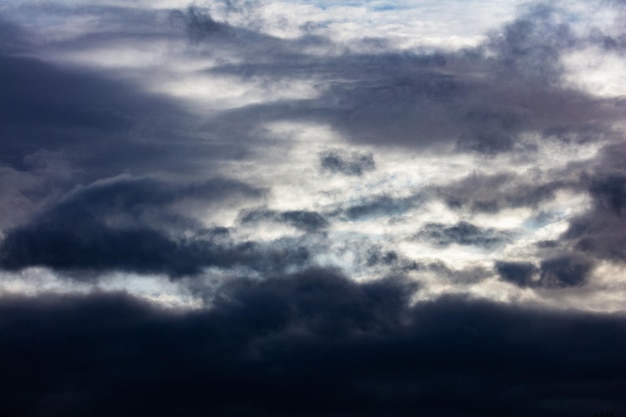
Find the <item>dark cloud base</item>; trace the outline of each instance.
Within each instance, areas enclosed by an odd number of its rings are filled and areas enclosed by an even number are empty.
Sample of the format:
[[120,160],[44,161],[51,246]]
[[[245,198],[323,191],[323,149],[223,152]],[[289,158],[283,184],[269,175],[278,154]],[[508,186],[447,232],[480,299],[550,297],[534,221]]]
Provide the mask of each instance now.
[[8,416],[375,416],[590,416],[605,409],[626,409],[626,320],[620,316],[585,313],[558,313],[450,297],[408,306],[414,288],[400,280],[384,280],[358,284],[331,271],[313,270],[299,275],[261,281],[235,280],[220,288],[212,309],[185,313],[158,309],[123,294],[93,294],[85,296],[4,297],[0,302],[0,357],[2,361],[0,412]]

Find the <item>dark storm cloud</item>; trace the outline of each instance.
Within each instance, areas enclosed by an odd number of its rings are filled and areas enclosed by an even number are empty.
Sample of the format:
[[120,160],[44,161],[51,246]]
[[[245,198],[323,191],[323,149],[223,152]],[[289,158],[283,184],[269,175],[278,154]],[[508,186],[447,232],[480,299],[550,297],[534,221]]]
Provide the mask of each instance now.
[[594,198],[598,206],[607,211],[612,211],[617,217],[621,217],[625,214],[623,210],[626,208],[626,175],[620,174],[616,174],[601,178],[593,179],[589,185],[589,191]]
[[588,276],[592,269],[593,265],[591,261],[583,256],[572,254],[553,257],[542,260],[539,267],[529,262],[515,262],[499,261],[495,263],[496,270],[502,279],[523,288],[528,287],[554,289],[581,286],[586,283]]
[[294,267],[300,269],[308,264],[310,256],[309,250],[299,241],[278,240],[267,243],[260,243],[252,241],[234,242],[225,238],[221,227],[217,231],[200,229],[194,237],[171,237],[162,231],[144,226],[125,228],[112,228],[93,219],[78,219],[72,224],[50,223],[59,219],[46,219],[45,223],[32,225],[11,230],[0,246],[0,266],[7,270],[18,270],[33,266],[44,266],[63,272],[66,278],[88,279],[99,274],[114,271],[134,272],[144,274],[165,274],[173,278],[202,273],[203,268],[212,267],[228,269],[239,267],[265,274],[282,271]]
[[329,150],[320,154],[320,164],[323,170],[335,173],[339,173],[351,176],[360,176],[365,172],[371,171],[375,169],[375,162],[372,153],[343,152],[339,150]]
[[521,287],[526,287],[534,285],[533,276],[538,272],[538,268],[530,262],[517,262],[497,261],[495,266],[498,273],[503,280],[513,283]]
[[211,309],[185,313],[157,309],[124,295],[55,296],[1,298],[0,303],[0,358],[10,358],[3,367],[1,410],[5,415],[92,416],[118,415],[191,416],[202,414],[221,416],[407,416],[411,415],[545,417],[591,416],[600,410],[626,408],[623,393],[626,370],[626,322],[623,317],[604,314],[542,311],[451,297],[409,305],[414,288],[401,280],[372,281],[360,285],[329,270],[313,270],[294,276],[259,281],[235,280],[218,289]]
[[[4,269],[17,270],[31,266],[45,266],[67,272],[76,271],[114,271],[118,270],[142,273],[162,273],[174,275],[194,274],[200,272],[199,268],[203,263],[208,264],[209,248],[191,243],[173,241],[156,230],[144,227],[128,229],[111,229],[96,221],[78,219],[70,224],[52,223],[36,224],[34,228],[19,228],[10,232],[2,243],[0,263]],[[51,219],[47,221],[58,221],[58,219]]]
[[446,247],[452,244],[478,246],[487,248],[491,248],[510,242],[514,235],[512,232],[502,231],[490,228],[482,228],[467,222],[461,222],[454,225],[447,225],[436,223],[430,223],[424,226],[422,230],[416,235],[416,238],[425,240],[437,246]]
[[[85,193],[83,204],[91,204],[91,198],[99,198],[103,204],[97,222],[88,216],[72,218],[75,209],[69,201],[50,211],[50,220],[32,219],[32,226],[24,225],[36,209],[46,205],[79,186],[124,173],[138,175],[183,176],[198,172],[211,173],[213,161],[245,153],[234,144],[214,143],[199,133],[182,107],[165,98],[144,93],[127,83],[108,79],[98,74],[80,70],[72,70],[33,59],[0,55],[0,75],[4,86],[0,106],[0,164],[8,177],[18,179],[5,182],[6,188],[0,196],[0,211],[10,213],[9,220],[2,224],[7,241],[3,243],[3,265],[30,266],[32,253],[39,253],[37,263],[87,266],[93,262],[96,250],[119,252],[119,258],[124,257],[122,246],[106,248],[109,243],[116,245],[132,241],[133,245],[154,238],[154,246],[168,253],[171,245],[141,228],[113,238],[113,230],[103,226],[106,208],[110,208],[125,217],[132,217],[133,199],[178,198],[170,191],[135,185],[126,191],[121,187],[108,196],[103,188],[96,194]],[[91,247],[88,253],[52,246],[57,239],[67,244],[75,238]],[[219,184],[196,184],[186,197],[193,197],[192,193],[215,192],[222,196]],[[136,253],[141,270],[156,270],[145,263],[150,260]],[[220,186],[244,192],[241,184],[225,182]],[[19,220],[24,228],[8,233],[8,228],[18,226],[11,223]],[[130,212],[122,213],[125,207],[115,207],[115,202],[126,205]],[[22,248],[18,252],[6,249],[15,244]],[[25,246],[31,243],[36,246],[32,250]],[[77,259],[84,254],[92,259]],[[154,210],[150,215],[157,217],[158,211]],[[71,230],[68,236],[62,237],[66,230]],[[117,200],[106,203],[108,197]],[[7,256],[17,256],[11,261]],[[123,266],[121,259],[116,266]]]
[[266,221],[280,223],[285,223],[298,229],[309,232],[314,232],[326,228],[329,224],[326,218],[321,214],[313,211],[297,210],[286,211],[282,212],[268,209],[247,209],[242,212],[240,216],[242,224],[256,223]]
[[[211,131],[201,130],[199,116],[190,112],[182,102],[166,96],[146,92],[145,88],[124,77],[92,68],[50,63],[38,58],[41,38],[14,25],[3,25],[2,32],[7,35],[0,46],[0,77],[3,81],[3,92],[0,104],[0,164],[19,172],[32,172],[31,160],[45,154],[58,156],[69,173],[60,187],[66,191],[79,184],[87,184],[99,179],[126,173],[141,175],[159,173],[181,175],[214,171],[212,162],[236,157],[242,159],[253,145],[240,146],[236,137],[227,142]],[[96,16],[92,35],[72,40],[47,44],[51,51],[60,53],[98,47],[110,41],[114,47],[130,45],[134,42],[156,42],[159,35],[158,22],[153,13],[121,8],[66,8],[59,6],[50,6],[50,13]],[[174,37],[175,33],[165,30],[167,36]]]
[[29,45],[28,36],[19,26],[7,21],[0,15],[0,54],[23,52]]
[[283,243],[276,241],[268,245],[254,242],[234,242],[228,238],[227,230],[219,227],[216,234],[204,229],[200,223],[171,209],[170,204],[199,199],[208,208],[214,203],[224,204],[231,200],[258,198],[263,192],[239,181],[217,178],[194,184],[175,184],[147,178],[138,179],[122,178],[102,182],[77,190],[55,205],[37,215],[31,222],[8,231],[0,246],[0,265],[5,269],[16,270],[31,266],[47,266],[58,270],[83,272],[130,271],[141,273],[163,273],[174,277],[200,273],[203,267],[212,266],[226,268],[241,266],[264,272],[279,271],[287,267],[307,263],[309,252],[297,242]]
[[[212,159],[224,157],[224,145],[214,145],[205,139],[201,140],[187,122],[190,116],[174,102],[158,96],[146,94],[126,83],[112,80],[93,72],[72,70],[30,58],[0,55],[0,76],[6,83],[0,103],[0,163],[17,176],[21,171],[47,182],[46,171],[35,169],[38,164],[50,164],[55,154],[66,165],[59,167],[68,171],[57,184],[46,182],[50,189],[24,190],[19,182],[7,184],[9,188],[0,199],[3,210],[12,211],[11,191],[33,201],[33,205],[51,198],[51,190],[61,194],[80,185],[123,172],[168,174],[174,171],[179,175],[199,170],[210,171]],[[223,262],[207,242],[176,241],[168,233],[180,234],[183,229],[199,229],[198,223],[164,209],[166,205],[191,199],[200,200],[205,204],[228,201],[234,195],[250,198],[261,197],[261,191],[240,182],[224,179],[176,185],[149,179],[96,182],[95,186],[83,187],[21,226],[5,232],[1,250],[2,266],[11,270],[37,265],[61,269],[102,270],[117,269],[141,272],[160,272],[177,275],[198,272],[202,265],[238,263],[237,256],[225,254]]]
[[[165,134],[172,134],[184,113],[172,103],[161,97],[145,94],[122,82],[114,81],[81,70],[69,70],[34,59],[5,56],[0,56],[0,76],[4,81],[3,97],[0,103],[0,134],[4,139],[0,144],[2,162],[19,168],[27,155],[39,150],[63,150],[73,162],[83,168],[89,167],[90,174],[99,170],[118,173],[130,165],[135,171],[155,160],[165,164],[168,160],[162,148],[176,152],[171,143],[161,142]],[[132,127],[152,119],[153,127],[162,128],[163,132],[143,126],[145,136],[153,135],[154,142],[148,143],[133,135]],[[166,127],[169,122],[172,126]]]
[[587,260],[582,257],[572,256],[563,256],[555,258],[547,259],[542,261],[540,267],[540,277],[538,284],[544,287],[551,288],[578,286],[584,284],[588,274],[592,268],[592,264]]

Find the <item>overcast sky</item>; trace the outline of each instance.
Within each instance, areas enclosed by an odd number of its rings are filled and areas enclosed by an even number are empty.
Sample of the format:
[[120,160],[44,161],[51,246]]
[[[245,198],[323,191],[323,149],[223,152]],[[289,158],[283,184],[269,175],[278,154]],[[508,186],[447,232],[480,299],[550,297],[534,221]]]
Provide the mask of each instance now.
[[416,416],[589,416],[604,410],[626,411],[626,2],[619,0],[536,2],[481,0],[330,0],[72,1],[6,0],[0,3],[0,359],[3,371],[0,412],[14,416]]

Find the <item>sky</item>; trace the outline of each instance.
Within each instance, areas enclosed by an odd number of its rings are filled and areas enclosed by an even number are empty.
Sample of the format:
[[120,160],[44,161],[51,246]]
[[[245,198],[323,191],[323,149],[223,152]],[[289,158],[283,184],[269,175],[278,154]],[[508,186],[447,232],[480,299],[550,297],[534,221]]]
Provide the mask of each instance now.
[[0,369],[0,414],[15,416],[424,416],[579,417],[626,412],[626,5],[623,0],[531,2],[516,0],[289,0],[109,0],[3,0],[0,4]]

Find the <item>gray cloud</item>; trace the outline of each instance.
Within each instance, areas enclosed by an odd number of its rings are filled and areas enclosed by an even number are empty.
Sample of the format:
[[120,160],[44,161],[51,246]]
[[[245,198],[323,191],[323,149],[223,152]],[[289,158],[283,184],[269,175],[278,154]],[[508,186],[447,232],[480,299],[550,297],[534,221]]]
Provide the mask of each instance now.
[[[19,58],[3,50],[3,77],[10,81],[0,125],[3,134],[14,139],[1,144],[4,163],[14,170],[30,170],[28,163],[39,152],[58,152],[75,174],[55,191],[62,195],[79,186],[129,171],[134,175],[191,176],[210,177],[219,171],[219,162],[254,155],[271,135],[260,127],[269,121],[312,121],[330,125],[354,143],[415,148],[455,146],[457,150],[493,154],[516,151],[532,159],[533,147],[520,146],[520,133],[534,132],[562,143],[615,140],[606,124],[618,119],[619,111],[615,101],[596,98],[560,84],[563,69],[558,62],[561,55],[591,41],[563,24],[557,8],[536,7],[492,35],[478,48],[457,52],[370,52],[308,55],[307,45],[333,49],[331,40],[309,35],[286,40],[217,20],[197,6],[167,14],[128,9],[82,8],[80,14],[101,16],[97,33],[54,45],[59,49],[106,42],[123,43],[131,39],[173,39],[185,29],[192,45],[189,54],[217,58],[217,65],[199,70],[198,74],[230,74],[244,80],[313,79],[324,82],[315,98],[246,105],[198,117],[176,100],[145,92],[129,81],[119,81],[102,72],[49,64],[33,58]],[[445,201],[450,207],[494,214],[507,207],[538,207],[563,189],[579,191],[582,185],[568,170],[558,173],[546,170],[540,178],[528,179],[512,172],[469,176],[458,182],[429,187],[412,196],[397,198],[390,194],[370,197],[328,213],[299,210],[249,210],[239,220],[248,224],[264,221],[283,223],[308,232],[326,230],[333,221],[384,219],[402,215],[432,195]],[[212,204],[202,194],[200,182],[181,194],[171,191],[134,188],[126,196],[110,195],[119,200],[118,207],[105,202],[94,216],[94,204],[75,217],[88,219],[80,233],[116,233],[132,224],[137,233],[157,233],[173,245],[184,230],[197,227],[190,218],[161,208],[182,198],[200,198],[205,205]],[[619,211],[600,225],[593,213],[574,219],[563,239],[573,241],[579,251],[620,259],[619,237],[609,234],[610,227],[621,224]],[[34,197],[45,211],[28,224],[6,233],[4,263],[15,268],[32,264],[14,248],[36,243],[34,230],[52,231],[52,224],[69,224],[69,213],[75,209],[62,202],[57,208],[45,209],[46,199]],[[431,223],[419,236],[442,247],[454,243],[492,248],[513,239],[511,235],[462,223],[452,226]],[[375,170],[374,158],[370,153],[335,148],[319,154],[322,170],[356,177]],[[596,202],[596,211],[621,209],[618,173],[587,187]],[[209,188],[220,205],[230,192],[220,193],[213,183]],[[17,28],[6,29],[16,43],[26,36]],[[230,182],[223,187],[245,193],[244,186]],[[80,12],[58,6],[57,14]],[[221,59],[225,51],[238,59]],[[56,262],[51,259],[36,261],[46,265]],[[203,262],[185,260],[186,264],[198,265]]]
[[434,194],[443,199],[451,208],[463,208],[478,212],[496,212],[508,208],[526,207],[537,208],[542,203],[552,200],[555,196],[555,192],[561,190],[574,190],[580,188],[579,178],[571,178],[568,173],[548,172],[534,180],[531,173],[527,176],[517,175],[511,172],[504,171],[499,173],[490,175],[482,175],[472,174],[460,180],[433,188]]
[[263,221],[267,221],[279,223],[285,223],[302,230],[309,232],[313,232],[325,229],[328,225],[328,221],[322,214],[312,211],[296,210],[281,212],[264,209],[250,209],[243,212],[240,216],[243,224],[253,223]]
[[619,142],[605,147],[601,153],[592,172],[582,176],[582,181],[592,199],[592,204],[590,209],[571,220],[568,229],[562,236],[563,240],[574,244],[577,249],[590,255],[605,259],[617,260],[622,262],[626,260],[626,236],[623,232],[626,225],[626,220],[624,216],[624,208],[626,204],[626,177],[623,172],[626,161],[623,142]]
[[467,222],[461,222],[452,226],[436,223],[432,223],[425,225],[421,231],[416,236],[416,238],[425,240],[437,246],[444,247],[454,244],[478,246],[482,247],[489,248],[505,244],[511,240],[514,234],[511,232],[501,231],[489,228],[481,228]]
[[347,207],[339,210],[334,213],[345,217],[350,220],[360,221],[380,217],[388,217],[390,218],[404,214],[424,201],[425,195],[418,193],[407,197],[395,197],[387,195],[380,195],[371,197],[362,202],[347,205]]
[[211,171],[213,161],[239,152],[229,145],[215,144],[200,138],[184,109],[169,99],[145,93],[127,83],[116,81],[85,71],[61,68],[35,59],[0,56],[1,65],[0,74],[6,83],[4,98],[0,103],[0,135],[8,139],[0,143],[0,163],[17,171],[30,171],[33,158],[43,154],[56,154],[69,172],[58,185],[67,191],[80,184],[88,184],[97,180],[129,172],[138,175],[161,173],[189,174],[200,171]]
[[592,269],[593,263],[588,259],[583,256],[572,254],[553,257],[542,260],[539,267],[529,262],[512,262],[500,261],[496,262],[495,266],[498,273],[503,280],[510,282],[523,288],[530,287],[552,289],[581,286],[587,283],[588,276]]
[[111,228],[93,219],[76,219],[71,225],[60,223],[58,219],[51,218],[32,225],[12,230],[2,242],[0,264],[5,270],[18,270],[32,266],[45,266],[64,273],[66,278],[89,279],[102,273],[116,271],[134,272],[142,274],[164,274],[174,278],[200,274],[204,268],[213,267],[226,269],[241,268],[267,274],[293,268],[301,269],[309,264],[310,251],[298,241],[279,240],[268,243],[249,241],[239,243],[225,238],[223,228],[204,230],[200,229],[197,235],[187,238],[174,238],[158,230],[143,226],[128,228]]
[[207,230],[196,220],[178,213],[167,205],[187,199],[199,199],[210,205],[212,200],[224,204],[228,199],[257,198],[261,195],[260,191],[240,182],[218,178],[196,184],[174,184],[143,178],[139,179],[121,179],[100,183],[78,190],[55,205],[42,212],[29,223],[10,230],[0,246],[0,263],[5,269],[16,270],[31,266],[47,266],[61,271],[102,272],[119,270],[143,273],[163,273],[174,277],[200,273],[203,267],[213,266],[227,268],[241,266],[261,271],[281,270],[292,265],[301,265],[307,262],[309,255],[307,250],[296,243],[282,244],[278,241],[268,245],[251,242],[234,242],[229,239],[224,228],[215,229],[218,233]]
[[[623,313],[605,314],[583,311],[604,302],[602,291],[566,312],[527,307],[519,294],[534,291],[554,305],[561,294],[596,290],[589,283],[603,267],[619,269],[625,260],[626,158],[619,123],[623,118],[624,98],[602,98],[566,83],[564,55],[594,46],[612,55],[625,45],[622,28],[575,29],[565,7],[530,6],[475,47],[457,51],[404,49],[385,37],[340,42],[323,36],[324,23],[303,23],[301,36],[274,37],[255,18],[255,2],[227,0],[223,4],[237,19],[224,21],[197,5],[180,11],[142,8],[143,1],[125,7],[39,4],[10,6],[0,25],[0,215],[0,265],[3,283],[0,299],[0,357],[3,362],[0,413],[19,416],[199,415],[232,416],[503,416],[567,417],[624,407],[626,331]],[[45,276],[36,296],[12,295],[11,276],[27,289],[30,266],[52,270],[64,292],[104,282],[69,282],[65,280],[96,280],[115,271],[126,293],[49,294]],[[168,276],[171,285],[206,303],[197,309],[165,310],[132,297],[134,286],[152,285],[154,274]],[[154,52],[154,60],[100,67],[102,55],[145,50]],[[517,230],[482,226],[511,208],[525,208]],[[430,165],[407,173],[392,164],[410,164],[414,156]],[[189,100],[179,81],[205,80]],[[453,249],[473,258],[465,266],[443,257]],[[441,291],[513,300],[509,302],[441,295]],[[426,259],[415,253],[416,240],[432,245]],[[553,165],[543,166],[547,144],[556,149]],[[293,100],[292,83],[311,90]],[[416,210],[435,210],[444,202],[445,218]],[[561,236],[550,226],[558,221],[569,222]],[[500,284],[494,296],[493,275],[520,288]],[[563,207],[589,197],[588,207]],[[157,298],[177,297],[164,286]],[[301,232],[282,235],[280,224]]]
[[555,128],[578,130],[592,122],[599,123],[618,120],[620,112],[610,100],[594,99],[579,91],[561,86],[562,70],[558,56],[586,42],[574,35],[567,25],[560,23],[558,10],[545,7],[536,7],[492,36],[485,44],[474,50],[445,54],[417,55],[396,53],[313,58],[305,54],[298,54],[296,45],[308,42],[303,38],[287,41],[255,37],[246,43],[262,50],[271,46],[271,51],[261,59],[253,53],[243,52],[250,59],[240,66],[231,64],[210,71],[249,77],[256,76],[269,79],[300,78],[309,73],[317,79],[330,79],[332,83],[319,98],[259,105],[228,112],[227,120],[303,120],[330,123],[353,142],[384,146],[402,146],[417,148],[456,145],[458,150],[491,154],[512,151],[521,134]]
[[506,281],[513,283],[521,287],[528,287],[534,285],[533,276],[538,272],[538,268],[533,264],[529,262],[513,262],[499,261],[494,264],[500,277]]
[[320,164],[323,170],[335,173],[340,173],[351,176],[360,176],[365,172],[371,171],[375,169],[375,164],[373,156],[371,153],[363,153],[365,154],[343,152],[339,150],[329,150],[320,154]]
[[584,284],[591,267],[591,263],[583,258],[571,256],[563,256],[561,257],[543,260],[540,267],[541,274],[540,276],[539,285],[550,288],[555,287],[561,287],[578,286]]

